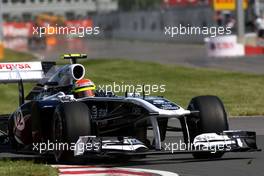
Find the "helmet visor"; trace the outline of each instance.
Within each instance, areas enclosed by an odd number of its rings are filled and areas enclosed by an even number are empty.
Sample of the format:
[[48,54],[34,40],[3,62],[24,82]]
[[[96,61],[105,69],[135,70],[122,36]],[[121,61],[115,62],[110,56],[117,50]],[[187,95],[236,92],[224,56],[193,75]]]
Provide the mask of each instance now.
[[94,90],[83,90],[85,91],[75,92],[74,94],[76,98],[90,97],[94,97],[95,95]]

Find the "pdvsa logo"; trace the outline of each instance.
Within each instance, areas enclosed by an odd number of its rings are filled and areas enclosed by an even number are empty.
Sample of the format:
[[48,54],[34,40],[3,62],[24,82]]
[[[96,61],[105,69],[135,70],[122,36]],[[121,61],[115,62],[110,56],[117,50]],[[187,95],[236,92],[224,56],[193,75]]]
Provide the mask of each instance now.
[[7,63],[4,63],[0,64],[0,70],[17,70],[15,69],[22,70],[31,69],[31,66],[28,64],[27,63],[23,64],[24,63],[18,64]]

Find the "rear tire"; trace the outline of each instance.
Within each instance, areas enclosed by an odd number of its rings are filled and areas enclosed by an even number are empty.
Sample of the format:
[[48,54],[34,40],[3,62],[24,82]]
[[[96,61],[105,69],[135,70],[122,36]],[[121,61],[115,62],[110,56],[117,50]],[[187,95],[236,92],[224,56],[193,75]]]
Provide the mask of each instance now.
[[[194,139],[197,135],[204,133],[220,133],[224,131],[229,129],[228,125],[227,116],[224,106],[222,102],[218,97],[214,96],[199,96],[192,99],[187,109],[193,111],[198,111],[200,112],[198,116],[195,116],[187,117],[187,122],[189,129],[190,137],[192,143]],[[219,152],[213,153],[207,152],[209,153],[195,153],[193,154],[194,158],[220,158],[222,157],[224,153],[223,152]]]
[[13,130],[14,130],[14,121],[13,117],[11,117],[8,122],[8,134],[9,142],[12,148],[16,150],[20,149],[19,148],[19,143],[16,141]]
[[[70,147],[72,143],[76,143],[79,138],[79,136],[91,135],[91,124],[90,119],[91,117],[89,109],[86,104],[79,102],[72,102],[70,103],[64,103],[58,106],[55,111],[53,116],[52,131],[52,139],[54,143],[59,143],[68,144]],[[55,150],[54,153],[55,158],[57,162],[79,162],[78,158],[74,158],[74,151],[68,150]]]

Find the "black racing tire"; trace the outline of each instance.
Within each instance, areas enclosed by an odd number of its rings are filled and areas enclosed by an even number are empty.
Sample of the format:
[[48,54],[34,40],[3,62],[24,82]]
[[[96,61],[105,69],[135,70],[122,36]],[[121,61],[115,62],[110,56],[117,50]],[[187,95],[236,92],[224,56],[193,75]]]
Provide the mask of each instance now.
[[[214,96],[199,96],[197,97],[196,97],[191,100],[187,109],[193,111],[199,111],[199,115],[195,116],[187,117],[187,122],[189,129],[190,137],[192,143],[194,139],[197,135],[204,133],[220,133],[224,131],[229,129],[229,128],[226,111],[222,102],[218,97]],[[214,153],[208,152],[202,153],[198,152],[193,154],[194,159],[195,158],[201,159],[216,158],[220,158],[223,156],[224,152],[218,152]]]
[[18,142],[16,141],[13,130],[14,128],[14,120],[13,115],[8,121],[8,133],[9,143],[10,145],[13,149],[18,150],[20,146]]
[[[58,105],[58,106],[55,110],[53,117],[52,124],[52,141],[55,143],[61,143],[65,144],[66,142],[69,146],[73,143],[76,143],[79,137],[80,136],[91,135],[91,117],[89,109],[86,104],[85,104],[81,102],[71,102],[69,103],[65,103]],[[80,159],[74,157],[74,152],[71,150],[55,150],[54,152],[54,156],[57,162],[62,163],[75,162],[73,163],[81,161]]]

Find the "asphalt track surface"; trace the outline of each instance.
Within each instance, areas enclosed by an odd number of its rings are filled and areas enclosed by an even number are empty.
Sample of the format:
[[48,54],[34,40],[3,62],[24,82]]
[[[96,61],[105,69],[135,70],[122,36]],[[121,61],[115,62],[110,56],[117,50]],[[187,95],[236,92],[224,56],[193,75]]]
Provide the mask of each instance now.
[[64,53],[84,53],[88,54],[88,58],[99,59],[103,58],[106,59],[120,58],[123,59],[131,59],[143,61],[151,61],[168,64],[176,64],[191,67],[195,67],[214,68],[232,71],[246,72],[260,74],[264,74],[264,57],[262,56],[241,57],[227,58],[210,58],[206,56],[206,49],[204,45],[200,44],[181,44],[165,43],[153,42],[131,41],[109,40],[94,40],[88,39],[86,40],[76,39],[68,42],[61,41],[59,45],[50,47],[46,51],[38,50],[30,51],[36,54],[41,58],[47,60],[54,60],[58,58],[58,56]]
[[[262,150],[261,152],[231,153],[226,153],[223,158],[214,160],[203,160],[193,159],[191,154],[185,154],[148,156],[147,158],[141,159],[133,159],[128,162],[113,160],[114,159],[108,160],[98,160],[86,163],[86,165],[95,165],[101,167],[122,167],[150,169],[160,170],[173,172],[183,176],[224,176],[252,176],[250,175],[259,176],[264,176],[264,153]],[[263,126],[264,122],[264,117],[246,117],[240,118],[230,118],[229,121],[230,129],[252,130],[257,132],[257,143],[259,148],[264,149],[264,130]],[[5,153],[0,153],[0,158],[6,158],[27,159],[34,158],[34,156],[25,155]],[[169,142],[176,142],[175,134],[169,133]],[[177,120],[170,121],[170,125],[177,124]]]
[[[178,173],[179,175],[186,176],[245,176],[249,176],[253,175],[264,176],[264,153],[262,150],[261,152],[243,153],[226,153],[223,158],[214,160],[201,160],[193,159],[190,154],[164,156],[154,157],[149,157],[145,159],[138,162],[133,162],[125,166],[153,169],[164,170]],[[264,130],[263,126],[264,122],[264,117],[251,117],[249,118],[230,118],[229,121],[230,129],[252,130],[257,132],[257,141],[258,147],[264,149]],[[173,139],[170,140],[173,142]]]

